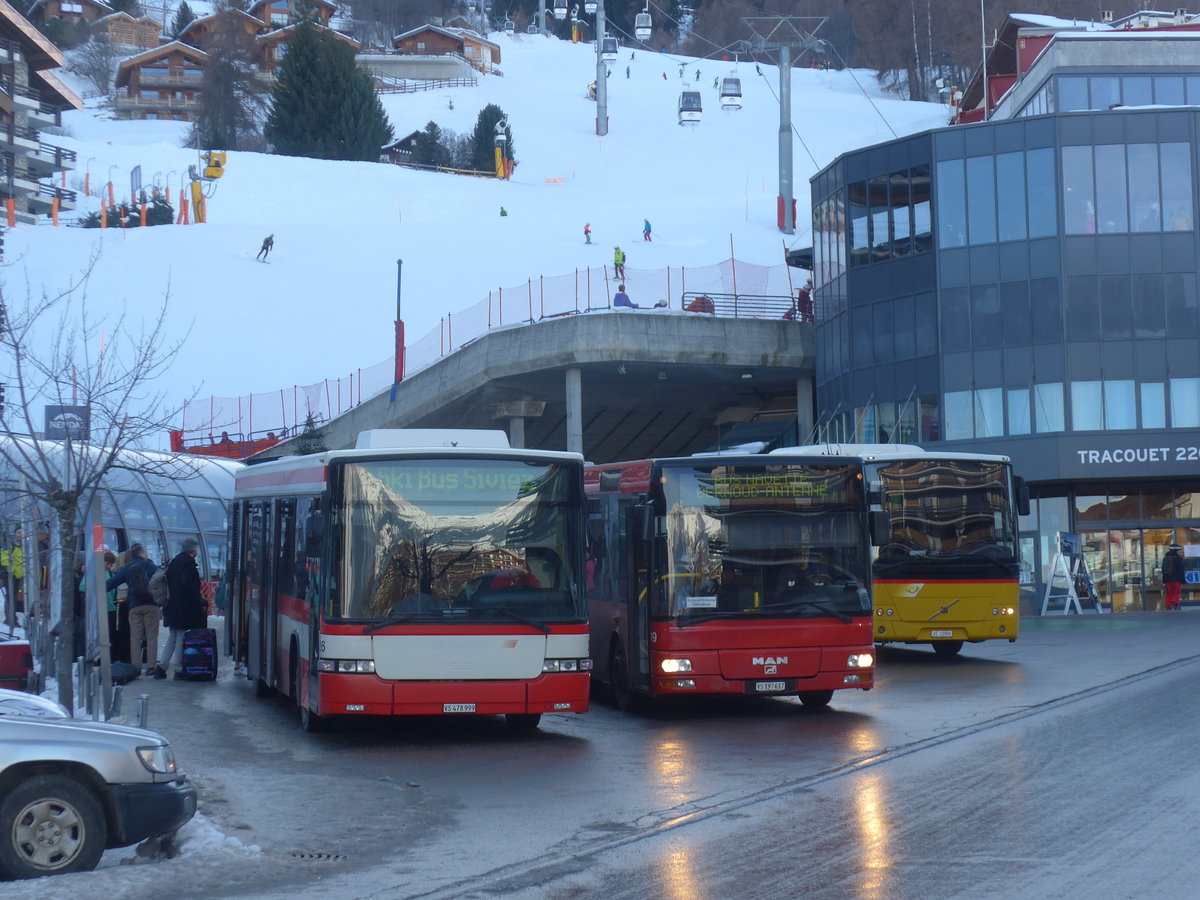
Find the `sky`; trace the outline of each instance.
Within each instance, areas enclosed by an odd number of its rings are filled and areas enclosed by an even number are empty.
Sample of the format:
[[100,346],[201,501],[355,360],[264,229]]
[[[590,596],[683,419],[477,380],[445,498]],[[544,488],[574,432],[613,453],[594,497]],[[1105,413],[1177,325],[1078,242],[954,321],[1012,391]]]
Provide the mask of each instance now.
[[[397,300],[397,259],[403,260],[400,301],[408,345],[439,346],[442,319],[487,301],[489,291],[525,292],[529,284],[611,264],[614,243],[627,252],[631,297],[652,304],[638,289],[638,270],[713,266],[729,259],[779,266],[787,249],[811,246],[808,179],[842,152],[947,123],[946,107],[885,97],[868,71],[792,70],[792,109],[797,229],[790,237],[777,229],[779,78],[773,66],[695,58],[623,48],[608,80],[609,134],[595,135],[596,106],[586,90],[596,73],[594,47],[536,35],[492,33],[489,38],[501,47],[503,76],[480,77],[476,86],[380,96],[397,137],[422,128],[430,121],[459,134],[472,132],[479,110],[495,102],[509,118],[517,164],[511,181],[426,172],[388,164],[326,161],[233,151],[209,201],[207,224],[123,230],[69,228],[74,217],[99,209],[100,200],[83,196],[86,173],[92,190],[112,179],[118,202],[129,195],[131,169],[140,165],[143,184],[167,185],[176,199],[183,173],[198,160],[196,150],[181,147],[187,123],[114,120],[91,99],[85,111],[64,114],[64,134],[42,137],[77,152],[78,162],[66,185],[80,193],[79,209],[59,225],[18,226],[7,233],[0,285],[10,305],[84,281],[73,296],[90,314],[133,330],[153,320],[166,303],[166,339],[183,342],[165,373],[151,386],[174,406],[189,400],[190,422],[212,395],[221,398],[285,391],[392,361]],[[691,127],[677,124],[677,101],[684,86],[702,91],[703,121]],[[722,111],[712,80],[736,73],[742,82],[743,108]],[[267,233],[276,241],[267,265],[254,259]],[[653,242],[642,241],[643,220],[652,222]],[[592,225],[593,245],[583,243],[584,223]],[[87,86],[63,74],[78,92]]]

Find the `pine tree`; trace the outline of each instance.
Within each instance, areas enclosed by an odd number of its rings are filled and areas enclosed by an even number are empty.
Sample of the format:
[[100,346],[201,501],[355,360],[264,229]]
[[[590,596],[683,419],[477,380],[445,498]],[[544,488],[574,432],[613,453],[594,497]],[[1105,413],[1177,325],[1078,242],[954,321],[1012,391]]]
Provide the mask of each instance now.
[[[480,171],[492,171],[495,167],[495,158],[494,153],[496,133],[496,125],[502,120],[508,120],[502,109],[495,104],[488,104],[479,113],[472,137],[473,150],[471,163],[472,167]],[[506,136],[506,156],[515,161],[515,154],[511,128],[506,124],[504,131]]]
[[422,132],[418,133],[413,142],[412,160],[416,165],[433,166],[445,166],[449,164],[451,155],[447,147],[442,129],[435,122],[430,121]]
[[247,141],[257,136],[264,105],[264,90],[251,61],[254,54],[254,40],[242,27],[231,10],[228,0],[223,0],[217,7],[216,22],[207,37],[202,48],[209,56],[204,70],[201,106],[196,121],[193,139],[203,149],[247,149]]
[[297,25],[288,42],[288,52],[279,73],[264,133],[277,154],[323,159],[378,161],[381,147],[392,140],[393,132],[368,74],[357,67],[351,46],[305,20]]
[[197,17],[186,0],[182,0],[175,14],[170,27],[170,33],[173,39],[179,39],[180,36]]

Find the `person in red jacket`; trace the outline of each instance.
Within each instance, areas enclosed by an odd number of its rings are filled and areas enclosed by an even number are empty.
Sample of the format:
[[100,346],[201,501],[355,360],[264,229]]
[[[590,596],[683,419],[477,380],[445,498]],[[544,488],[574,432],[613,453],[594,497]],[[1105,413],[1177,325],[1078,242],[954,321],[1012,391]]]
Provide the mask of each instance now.
[[1184,564],[1179,552],[1181,548],[1178,544],[1172,544],[1163,559],[1161,568],[1162,578],[1165,590],[1165,608],[1169,610],[1181,610],[1181,595],[1182,585],[1185,580]]

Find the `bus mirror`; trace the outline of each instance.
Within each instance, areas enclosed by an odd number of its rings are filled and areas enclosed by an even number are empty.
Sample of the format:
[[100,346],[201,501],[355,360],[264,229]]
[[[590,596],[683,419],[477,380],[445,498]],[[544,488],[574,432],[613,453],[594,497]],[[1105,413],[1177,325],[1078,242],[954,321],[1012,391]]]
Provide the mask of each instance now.
[[890,512],[886,510],[874,510],[869,513],[869,521],[872,544],[876,546],[882,546],[890,537],[892,529]]
[[1029,486],[1023,478],[1016,476],[1014,479],[1014,484],[1016,499],[1016,507],[1018,515],[1022,516],[1026,516],[1030,515],[1031,507],[1031,502]]
[[629,537],[636,541],[652,541],[654,534],[654,510],[652,505],[646,504],[632,507],[631,526],[632,533]]

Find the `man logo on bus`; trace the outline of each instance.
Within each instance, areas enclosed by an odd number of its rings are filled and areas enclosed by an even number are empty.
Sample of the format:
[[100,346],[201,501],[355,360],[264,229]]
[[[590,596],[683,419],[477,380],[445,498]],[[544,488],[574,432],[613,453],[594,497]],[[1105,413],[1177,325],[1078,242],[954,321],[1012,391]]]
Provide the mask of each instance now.
[[782,657],[756,657],[752,658],[752,665],[773,666],[780,665],[784,665],[788,663],[788,657],[784,656]]

